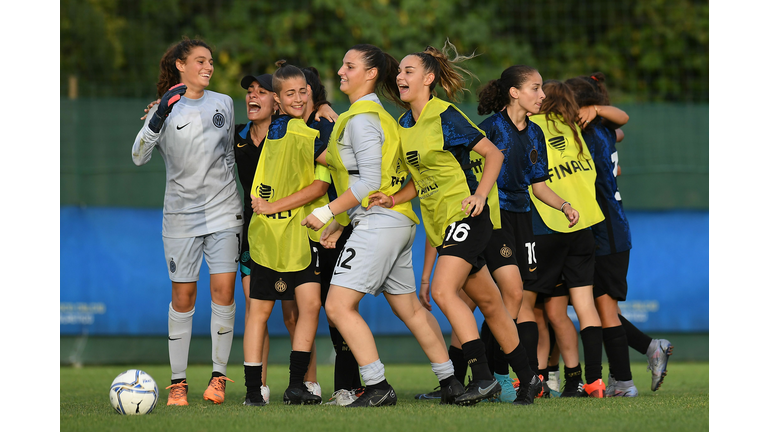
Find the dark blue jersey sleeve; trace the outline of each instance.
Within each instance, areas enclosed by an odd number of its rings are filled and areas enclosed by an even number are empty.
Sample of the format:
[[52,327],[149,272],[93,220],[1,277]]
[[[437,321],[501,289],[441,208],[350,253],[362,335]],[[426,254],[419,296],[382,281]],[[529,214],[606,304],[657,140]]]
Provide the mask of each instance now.
[[315,142],[315,158],[317,158],[327,147],[333,128],[333,123],[322,117],[319,121],[314,120],[314,113],[310,115],[310,120],[306,123],[309,127],[319,131],[319,138]]
[[484,136],[482,132],[468,121],[458,110],[451,106],[441,114],[441,119],[444,141],[444,149],[451,151],[451,148],[458,147],[464,147],[470,151]]

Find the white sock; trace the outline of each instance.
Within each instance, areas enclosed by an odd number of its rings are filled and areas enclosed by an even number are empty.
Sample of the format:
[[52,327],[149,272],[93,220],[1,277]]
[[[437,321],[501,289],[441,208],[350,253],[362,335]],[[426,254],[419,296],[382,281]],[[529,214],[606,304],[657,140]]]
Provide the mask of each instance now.
[[174,310],[171,303],[169,304],[168,321],[168,340],[169,356],[172,374],[171,379],[181,379],[186,378],[186,371],[188,363],[188,357],[192,328],[192,321],[195,310],[194,307],[190,312],[181,313]]
[[228,306],[223,306],[211,302],[211,307],[212,311],[211,320],[212,356],[213,366],[213,372],[218,372],[225,375],[233,339],[233,331],[235,319],[235,302]]
[[439,381],[441,381],[448,378],[454,374],[454,368],[451,360],[450,359],[446,362],[442,363],[431,363],[432,369],[436,375]]
[[381,382],[385,380],[384,370],[384,366],[379,358],[377,360],[367,365],[360,367],[361,376],[363,380],[366,385],[373,385]]

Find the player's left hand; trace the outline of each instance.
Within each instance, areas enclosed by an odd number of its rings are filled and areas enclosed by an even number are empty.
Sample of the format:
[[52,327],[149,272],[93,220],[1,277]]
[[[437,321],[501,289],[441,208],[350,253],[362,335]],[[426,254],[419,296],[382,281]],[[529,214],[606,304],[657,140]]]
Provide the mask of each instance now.
[[596,112],[594,106],[588,105],[589,106],[584,106],[579,109],[579,124],[582,129],[585,129],[596,117]]
[[390,208],[392,204],[392,198],[389,196],[379,191],[376,191],[368,196],[369,201],[369,205],[367,206],[366,210],[370,210],[374,206],[378,206],[386,208]]
[[486,198],[481,195],[476,193],[476,194],[466,198],[462,201],[462,209],[466,215],[474,217],[480,214],[483,209],[485,204]]
[[324,104],[318,108],[315,116],[315,120],[319,122],[322,117],[326,119],[332,123],[334,123],[338,117],[338,114],[332,109],[330,105]]
[[564,207],[563,211],[568,220],[570,221],[569,228],[573,227],[578,221],[579,219],[579,215],[578,211],[571,207],[571,206],[568,202]]

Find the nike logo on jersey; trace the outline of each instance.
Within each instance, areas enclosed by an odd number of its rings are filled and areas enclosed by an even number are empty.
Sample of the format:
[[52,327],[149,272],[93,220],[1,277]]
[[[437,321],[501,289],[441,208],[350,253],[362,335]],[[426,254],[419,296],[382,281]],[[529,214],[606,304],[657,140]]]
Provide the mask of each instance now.
[[237,146],[238,148],[242,148],[248,145],[247,144],[247,143],[243,144],[237,144]]
[[230,333],[233,331],[231,330],[223,332],[220,331],[220,330],[216,332],[218,333],[216,334],[220,335],[224,335],[228,333]]
[[314,271],[315,276],[316,275],[320,275],[322,273],[319,271]]
[[177,126],[176,129],[179,130],[183,129],[185,127],[191,123],[192,122],[188,122],[188,123],[182,126]]
[[530,271],[528,272],[532,272],[536,270],[538,268],[536,267],[532,268],[527,269]]

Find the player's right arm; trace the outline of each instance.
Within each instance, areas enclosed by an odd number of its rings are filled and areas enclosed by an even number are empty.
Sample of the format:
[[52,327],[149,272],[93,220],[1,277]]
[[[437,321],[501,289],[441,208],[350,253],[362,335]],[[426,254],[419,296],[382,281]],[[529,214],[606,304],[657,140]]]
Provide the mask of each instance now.
[[140,166],[146,164],[151,159],[152,151],[160,138],[160,132],[156,133],[149,129],[148,124],[150,119],[156,110],[157,108],[153,106],[149,111],[144,122],[144,125],[137,135],[132,148],[132,159],[135,165]]
[[152,151],[160,136],[164,122],[170,113],[174,104],[180,100],[181,96],[185,94],[187,87],[180,83],[170,88],[162,97],[157,105],[151,108],[146,117],[145,124],[135,139],[132,150],[132,158],[135,165],[140,166],[147,163],[151,158]]

